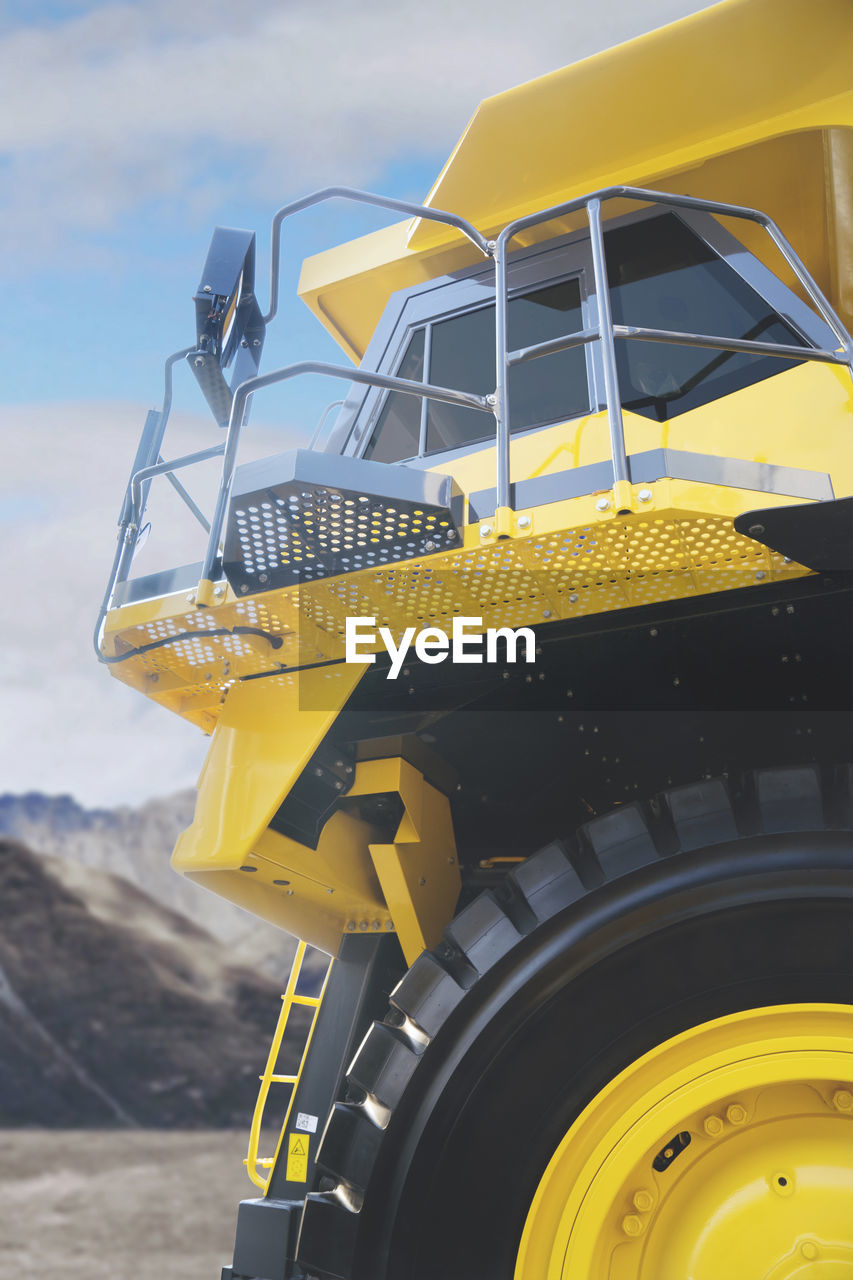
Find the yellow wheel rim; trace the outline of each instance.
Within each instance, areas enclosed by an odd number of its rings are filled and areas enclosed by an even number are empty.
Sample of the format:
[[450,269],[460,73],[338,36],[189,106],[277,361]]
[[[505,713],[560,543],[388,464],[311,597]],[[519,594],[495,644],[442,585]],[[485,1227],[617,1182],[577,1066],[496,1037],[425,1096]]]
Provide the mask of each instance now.
[[534,1197],[523,1234],[515,1280],[853,1280],[853,1008],[836,1005],[788,1005],[740,1013],[701,1025],[655,1048],[610,1082],[579,1116],[552,1157]]

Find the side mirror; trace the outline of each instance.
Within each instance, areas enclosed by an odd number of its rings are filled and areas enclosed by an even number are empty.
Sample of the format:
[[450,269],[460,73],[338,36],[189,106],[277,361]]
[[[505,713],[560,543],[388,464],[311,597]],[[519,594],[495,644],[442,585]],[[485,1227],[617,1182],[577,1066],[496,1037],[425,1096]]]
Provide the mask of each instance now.
[[[219,426],[228,426],[234,389],[242,382],[258,373],[265,332],[265,323],[254,293],[255,253],[255,234],[251,232],[230,228],[217,227],[214,231],[195,298],[197,348],[186,357]],[[230,381],[226,380],[225,371],[232,366]]]

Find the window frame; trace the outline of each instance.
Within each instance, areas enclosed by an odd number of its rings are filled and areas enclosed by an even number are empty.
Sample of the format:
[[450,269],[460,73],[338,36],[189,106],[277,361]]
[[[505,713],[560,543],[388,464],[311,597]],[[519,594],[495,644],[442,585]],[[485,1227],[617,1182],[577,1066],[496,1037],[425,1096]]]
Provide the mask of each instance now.
[[[384,373],[394,373],[416,329],[494,304],[494,265],[488,262],[393,293],[365,353],[361,367]],[[667,214],[675,215],[719,257],[723,259],[809,346],[833,348],[835,341],[824,321],[710,213],[654,205],[605,221],[604,232]],[[597,322],[597,303],[588,226],[571,233],[518,251],[509,260],[509,299],[577,277],[580,286],[582,327],[591,327]],[[382,389],[353,385],[340,411],[325,451],[361,457],[371,438],[388,396],[394,393]],[[590,406],[576,414],[512,431],[513,437],[549,429],[558,423],[598,413],[606,407],[600,341],[584,345]],[[414,455],[398,461],[408,466],[425,468],[495,446],[495,432],[484,414],[484,438],[450,449]],[[425,444],[421,431],[420,448]]]

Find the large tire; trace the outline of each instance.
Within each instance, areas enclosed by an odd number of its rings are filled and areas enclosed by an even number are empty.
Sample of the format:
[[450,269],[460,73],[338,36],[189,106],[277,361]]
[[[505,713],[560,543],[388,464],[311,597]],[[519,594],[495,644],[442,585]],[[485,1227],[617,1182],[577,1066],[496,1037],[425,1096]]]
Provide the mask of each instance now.
[[553,844],[518,867],[497,892],[484,893],[454,919],[436,951],[422,954],[392,994],[389,1017],[372,1026],[349,1071],[347,1099],[333,1108],[318,1155],[326,1180],[306,1204],[297,1256],[308,1274],[359,1280],[512,1280],[526,1217],[544,1169],[577,1117],[615,1077],[656,1046],[711,1020],[776,1005],[823,1003],[853,1006],[853,769],[806,766],[698,782],[592,820],[571,840]]

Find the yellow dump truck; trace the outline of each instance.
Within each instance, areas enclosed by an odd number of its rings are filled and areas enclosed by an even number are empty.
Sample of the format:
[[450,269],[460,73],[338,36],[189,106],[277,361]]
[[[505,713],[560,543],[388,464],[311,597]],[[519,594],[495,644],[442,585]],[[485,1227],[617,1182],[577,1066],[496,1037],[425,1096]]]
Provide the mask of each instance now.
[[[212,736],[194,820],[174,851],[175,869],[333,957],[322,991],[309,992],[294,971],[262,1085],[247,1164],[259,1194],[240,1205],[230,1280],[813,1280],[853,1276],[853,745],[851,741],[853,473],[853,7],[848,0],[729,0],[683,21],[483,102],[422,205],[331,187],[280,209],[273,220],[271,297],[264,313],[254,291],[254,235],[219,228],[200,278],[194,344],[166,363],[188,362],[216,420],[209,448],[171,458],[163,443],[170,398],[148,416],[122,509],[116,557],[96,637],[110,672]],[[299,293],[352,363],[303,362],[260,373],[264,335],[277,310],[280,257],[290,218],[334,198],[387,209],[396,223],[304,262]],[[309,447],[242,462],[247,406],[271,385],[318,373],[341,380],[343,401]],[[206,530],[202,563],[134,578],[130,567],[152,484],[176,487]],[[183,487],[193,465],[222,457],[217,500],[206,514]],[[300,1069],[276,1066],[285,1023],[292,1008],[303,1010]],[[259,1153],[262,1103],[289,1098],[276,1150]]]

